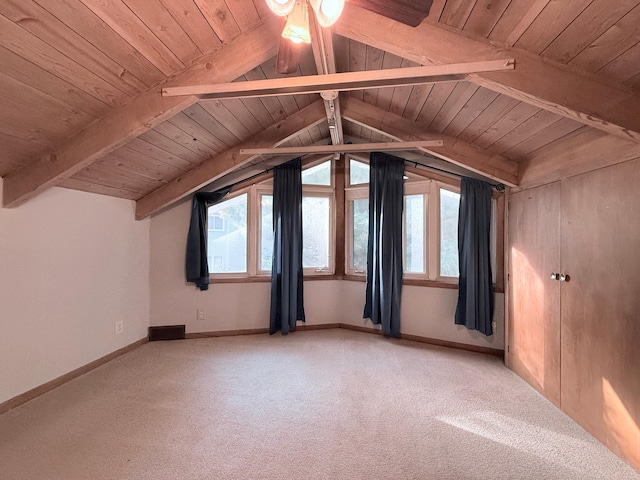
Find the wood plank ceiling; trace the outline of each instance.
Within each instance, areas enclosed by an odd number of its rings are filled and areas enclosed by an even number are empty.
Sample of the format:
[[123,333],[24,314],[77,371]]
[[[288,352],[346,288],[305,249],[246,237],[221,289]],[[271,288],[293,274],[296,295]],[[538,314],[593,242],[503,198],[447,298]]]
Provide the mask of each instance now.
[[[278,78],[275,68],[279,23],[261,0],[3,0],[0,4],[0,176],[5,177],[5,203],[18,204],[53,185],[132,199],[149,206],[139,216],[148,215],[243,163],[235,153],[240,145],[261,141],[281,145],[298,146],[330,141],[328,123],[317,117],[318,94],[202,101],[190,97],[169,102],[159,97],[162,85],[202,83],[208,73],[219,81],[241,81]],[[524,186],[567,174],[569,166],[582,162],[605,162],[604,155],[625,159],[640,157],[640,143],[631,134],[628,138],[595,128],[588,111],[584,122],[556,108],[547,108],[520,95],[508,95],[472,78],[467,81],[356,91],[341,94],[341,99],[374,106],[375,116],[407,119],[421,131],[441,134],[475,152],[510,163]],[[561,69],[578,91],[584,78],[612,89],[640,105],[640,0],[578,0],[567,2],[545,0],[435,0],[427,23],[459,36],[507,48]],[[333,44],[336,71],[347,72],[416,66],[419,55],[399,48],[394,53],[378,48],[389,43],[385,38],[378,43],[376,31],[362,35],[339,23],[334,27]],[[369,123],[347,118],[343,123],[345,136],[369,142],[385,141],[398,136]],[[312,47],[304,49],[296,76],[318,74]],[[344,19],[375,15],[347,4]],[[400,27],[393,21],[372,16],[389,32]],[[178,190],[175,182],[182,182],[189,187]]]

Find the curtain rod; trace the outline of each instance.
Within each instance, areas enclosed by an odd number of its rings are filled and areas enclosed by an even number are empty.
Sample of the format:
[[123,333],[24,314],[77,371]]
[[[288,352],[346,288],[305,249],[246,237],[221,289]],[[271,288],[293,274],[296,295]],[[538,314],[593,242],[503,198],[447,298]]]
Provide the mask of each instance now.
[[[460,178],[467,176],[462,174],[452,172],[436,167],[424,164],[412,160],[408,160],[404,159],[405,165],[414,165],[417,169],[419,165],[425,169],[432,170],[454,176]],[[487,182],[498,192],[505,192],[505,185],[501,183],[494,184],[490,182]]]
[[[458,173],[450,172],[446,170],[436,167],[409,160],[404,160],[405,165],[414,165],[415,168],[422,167],[425,169],[432,170],[461,178],[466,176]],[[244,183],[261,176],[266,174],[272,171],[276,167],[272,167],[265,170],[252,175],[244,179],[235,182],[220,188],[232,188],[240,184]],[[505,192],[505,185],[501,183],[496,184],[492,184],[489,182],[494,189],[499,192]]]

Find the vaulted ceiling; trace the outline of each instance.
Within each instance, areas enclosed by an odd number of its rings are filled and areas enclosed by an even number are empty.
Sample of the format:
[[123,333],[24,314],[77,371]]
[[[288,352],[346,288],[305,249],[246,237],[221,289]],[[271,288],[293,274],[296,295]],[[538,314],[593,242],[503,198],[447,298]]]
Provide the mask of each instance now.
[[[297,146],[326,143],[332,138],[327,119],[329,105],[316,93],[267,97],[201,100],[194,96],[162,97],[164,87],[282,78],[275,69],[281,23],[260,0],[2,0],[0,4],[0,174],[4,178],[3,205],[15,207],[54,185],[137,200],[137,218],[145,218],[230,172],[262,159],[240,155],[240,148],[260,146]],[[605,164],[640,157],[640,0],[434,0],[429,16],[417,28],[410,27],[347,3],[343,15],[330,32],[315,31],[312,46],[303,51],[296,76],[514,58],[517,66],[512,71],[472,74],[462,81],[342,92],[335,103],[339,134],[332,139],[372,142],[442,137],[444,146],[430,149],[429,154],[511,185],[533,185],[571,173],[576,166]]]

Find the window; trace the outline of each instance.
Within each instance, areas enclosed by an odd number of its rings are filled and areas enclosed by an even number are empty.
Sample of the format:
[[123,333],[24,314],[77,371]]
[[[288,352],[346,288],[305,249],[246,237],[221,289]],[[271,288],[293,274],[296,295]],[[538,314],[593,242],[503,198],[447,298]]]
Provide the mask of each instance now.
[[444,188],[440,188],[440,220],[439,257],[439,277],[459,277],[458,242],[458,220],[460,197],[459,193]]
[[[456,283],[459,275],[458,268],[458,214],[461,195],[456,187],[408,171],[405,175],[405,190],[403,220],[403,231],[404,277],[408,279],[438,281]],[[368,165],[362,161],[351,159],[349,163],[350,175],[349,185],[345,190],[346,211],[345,222],[345,268],[347,274],[362,275],[366,274],[366,265],[368,233],[368,188],[369,174]],[[492,265],[495,273],[495,200],[493,204],[492,247]]]
[[[248,188],[242,193],[209,208],[208,247],[208,258],[211,274],[219,278],[257,276],[267,276],[271,274],[273,255],[273,207],[272,180]],[[333,263],[335,244],[334,232],[335,222],[333,209],[334,197],[331,160],[303,167],[303,202],[302,206],[303,220],[303,266],[306,274],[333,274],[335,270]]]
[[[207,251],[211,274],[235,274],[247,272],[247,238],[248,194],[244,193],[209,207],[209,222]],[[218,228],[221,224],[225,228]],[[221,223],[216,219],[222,219]]]

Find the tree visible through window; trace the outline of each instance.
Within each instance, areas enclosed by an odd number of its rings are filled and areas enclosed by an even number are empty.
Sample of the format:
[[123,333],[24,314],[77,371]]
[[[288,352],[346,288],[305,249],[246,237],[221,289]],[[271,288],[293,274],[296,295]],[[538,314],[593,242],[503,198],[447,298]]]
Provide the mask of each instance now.
[[243,273],[247,271],[247,203],[248,197],[246,193],[209,207],[209,227],[216,226],[216,218],[222,219],[223,228],[219,230],[208,228],[208,243],[207,247],[208,261],[211,273]]
[[459,277],[458,247],[458,216],[460,200],[460,194],[446,189],[440,189],[440,276],[449,277]]

